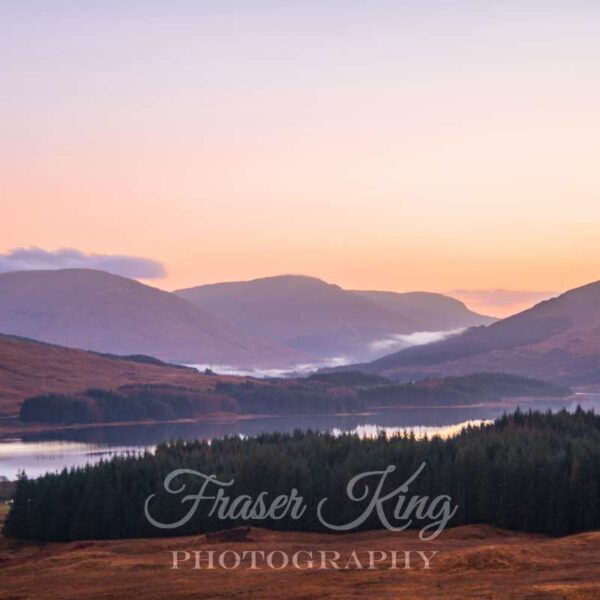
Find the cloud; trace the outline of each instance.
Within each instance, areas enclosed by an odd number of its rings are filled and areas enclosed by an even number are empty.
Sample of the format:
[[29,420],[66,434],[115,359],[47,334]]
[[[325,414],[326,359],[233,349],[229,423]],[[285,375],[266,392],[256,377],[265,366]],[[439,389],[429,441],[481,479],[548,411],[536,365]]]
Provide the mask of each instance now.
[[35,247],[28,248],[17,248],[0,255],[0,272],[24,270],[47,270],[69,268],[86,268],[102,270],[115,274],[136,279],[156,279],[164,277],[166,273],[164,266],[159,262],[151,259],[140,257],[121,255],[87,254],[77,249],[65,248],[50,251]]
[[528,304],[532,305],[556,296],[558,292],[548,291],[537,291],[494,289],[457,289],[453,291],[453,295],[457,296],[468,304],[469,303],[491,307],[508,307],[518,305]]

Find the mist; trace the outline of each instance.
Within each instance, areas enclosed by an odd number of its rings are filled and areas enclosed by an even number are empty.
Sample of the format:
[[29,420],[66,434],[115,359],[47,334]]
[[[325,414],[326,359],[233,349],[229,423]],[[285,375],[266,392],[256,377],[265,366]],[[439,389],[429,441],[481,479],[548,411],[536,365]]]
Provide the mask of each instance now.
[[355,363],[373,360],[409,347],[427,344],[443,340],[449,337],[462,333],[465,329],[462,328],[444,331],[425,331],[408,334],[393,334],[372,342],[355,355],[351,356],[331,356],[313,362],[296,364],[288,368],[268,368],[244,369],[234,365],[220,364],[187,364],[186,366],[194,368],[201,372],[208,370],[218,374],[262,378],[285,378],[306,376],[320,369],[345,366]]

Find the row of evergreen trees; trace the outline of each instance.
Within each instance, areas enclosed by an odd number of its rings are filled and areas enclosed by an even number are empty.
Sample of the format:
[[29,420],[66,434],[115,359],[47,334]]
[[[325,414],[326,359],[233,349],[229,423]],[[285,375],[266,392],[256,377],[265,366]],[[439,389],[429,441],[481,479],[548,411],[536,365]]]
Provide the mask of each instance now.
[[[232,497],[246,493],[253,497],[266,490],[269,500],[296,487],[308,506],[302,519],[261,520],[257,525],[286,530],[323,531],[315,513],[320,499],[329,497],[324,514],[329,521],[341,524],[351,521],[365,509],[365,503],[349,501],[345,490],[348,480],[362,472],[385,469],[390,464],[397,468],[387,479],[384,491],[396,488],[425,461],[427,467],[411,486],[408,495],[448,495],[459,508],[450,525],[485,523],[504,528],[559,535],[600,528],[600,417],[579,409],[574,413],[520,413],[503,417],[490,426],[470,428],[452,439],[417,439],[407,435],[390,438],[361,439],[356,436],[313,433],[271,434],[245,439],[234,437],[211,441],[180,442],[158,446],[155,453],[137,457],[120,457],[92,466],[46,475],[33,481],[23,476],[18,481],[13,507],[6,520],[4,533],[8,536],[46,541],[195,534],[242,524],[209,517],[203,505],[187,525],[176,530],[161,530],[150,525],[143,514],[146,497],[157,494],[150,505],[152,517],[162,522],[174,522],[188,512],[189,504],[181,505],[182,494],[168,495],[163,488],[164,477],[174,469],[188,468],[215,475],[222,480],[235,479],[235,484],[225,492]],[[193,494],[201,482],[189,476],[185,493]],[[375,513],[360,527],[365,528],[382,527]]]
[[572,393],[569,388],[541,380],[516,375],[500,373],[477,373],[468,375],[423,380],[409,383],[389,383],[359,388],[359,394],[368,406],[390,406],[404,404],[412,404],[420,406],[431,405],[467,405],[506,398],[523,397],[564,397]]
[[28,398],[22,404],[20,410],[20,420],[27,422],[42,422],[59,424],[117,422],[148,420],[164,421],[194,417],[213,412],[239,412],[240,408],[235,399],[218,394],[213,391],[192,389],[180,386],[153,384],[124,385],[117,390],[99,389],[90,389],[73,395],[55,394],[40,395]]
[[247,381],[243,383],[218,382],[216,386],[216,392],[222,395],[233,398],[238,402],[242,414],[331,414],[359,412],[365,409],[365,402],[352,388],[308,379],[288,380],[277,379],[266,382]]
[[412,383],[394,383],[381,377],[354,372],[318,373],[306,379],[274,379],[266,381],[249,380],[239,383],[219,381],[214,390],[185,388],[180,386],[140,384],[124,386],[116,390],[92,389],[71,395],[55,394],[39,395],[25,400],[20,409],[20,420],[27,422],[68,423],[92,423],[149,420],[163,421],[196,417],[211,412],[229,412],[245,414],[333,414],[362,412],[372,407],[413,404],[418,405],[444,405],[471,404],[505,397],[526,396],[565,396],[570,390],[546,382],[508,374],[488,373],[428,380]]

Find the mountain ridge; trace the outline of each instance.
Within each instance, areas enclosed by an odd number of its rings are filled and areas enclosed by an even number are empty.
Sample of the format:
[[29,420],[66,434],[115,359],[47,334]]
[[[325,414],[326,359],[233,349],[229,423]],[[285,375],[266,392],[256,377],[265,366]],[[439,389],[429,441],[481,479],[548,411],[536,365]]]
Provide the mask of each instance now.
[[455,375],[481,371],[499,371],[565,382],[600,382],[600,282],[593,282],[565,292],[554,298],[543,301],[531,308],[486,326],[472,328],[453,338],[418,347],[405,349],[369,363],[351,367],[370,373],[374,373],[398,379],[432,376]]
[[419,325],[423,331],[441,331],[490,324],[496,321],[495,317],[480,314],[469,309],[464,302],[450,296],[439,293],[419,291],[405,292],[398,292],[367,290],[351,290],[352,292],[370,299],[391,311],[403,314]]
[[290,348],[242,332],[199,309],[176,295],[124,277],[92,269],[63,269],[57,270],[19,271],[0,274],[0,332],[26,337],[70,347],[116,354],[147,354],[170,362],[209,364],[232,364],[238,366],[254,366],[291,365],[307,360],[307,356]]
[[[338,355],[364,359],[373,358],[379,341],[389,339],[396,347],[402,344],[401,336],[425,330],[438,330],[424,325],[425,315],[413,309],[414,318],[375,301],[361,293],[343,289],[338,285],[326,282],[318,278],[301,275],[279,275],[248,280],[210,284],[177,290],[174,293],[241,329],[251,334],[259,333],[263,336],[305,352],[328,358]],[[453,329],[478,323],[488,318],[470,312],[461,304],[467,314],[475,315],[470,323],[463,313],[460,323],[445,321],[445,329]]]

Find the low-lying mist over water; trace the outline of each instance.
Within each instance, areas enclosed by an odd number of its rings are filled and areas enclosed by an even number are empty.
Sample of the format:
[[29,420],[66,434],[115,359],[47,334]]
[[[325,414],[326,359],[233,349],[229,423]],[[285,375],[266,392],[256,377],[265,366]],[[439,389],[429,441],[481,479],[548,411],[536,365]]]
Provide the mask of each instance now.
[[230,375],[261,378],[272,378],[295,377],[306,375],[316,371],[321,368],[343,366],[354,362],[346,357],[333,357],[319,362],[298,364],[286,369],[280,368],[274,368],[262,369],[258,368],[252,369],[248,368],[246,369],[230,365],[214,364],[190,364],[184,365],[190,367],[195,368],[201,372],[208,370],[221,375]]
[[374,360],[386,355],[409,347],[427,344],[443,340],[463,332],[465,328],[443,331],[421,331],[408,334],[393,334],[371,342],[366,349],[367,357],[364,352],[351,356],[334,356],[310,363],[302,363],[286,368],[275,368],[259,369],[242,368],[225,364],[185,364],[202,372],[209,370],[215,373],[226,375],[246,376],[261,378],[295,377],[307,375],[319,369],[343,366],[354,363]]

